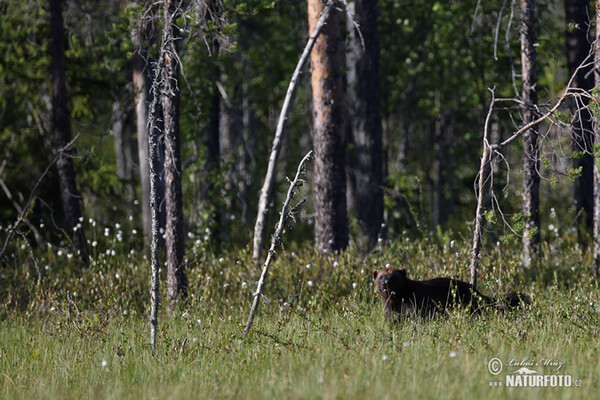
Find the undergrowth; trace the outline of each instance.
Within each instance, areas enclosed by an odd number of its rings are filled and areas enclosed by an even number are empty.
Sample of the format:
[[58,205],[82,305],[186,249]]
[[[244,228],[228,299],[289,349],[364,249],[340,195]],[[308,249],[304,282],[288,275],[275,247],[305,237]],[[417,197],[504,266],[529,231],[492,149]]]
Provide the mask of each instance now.
[[[436,233],[424,238],[399,237],[381,242],[368,256],[352,248],[342,254],[323,256],[294,244],[279,250],[267,280],[265,294],[249,337],[241,334],[261,269],[244,249],[214,256],[200,239],[188,251],[189,297],[169,316],[161,306],[157,350],[148,348],[149,264],[140,247],[107,234],[97,241],[90,268],[82,271],[75,258],[56,245],[42,254],[17,241],[9,262],[4,264],[0,273],[0,398],[234,398],[494,398],[508,396],[518,398],[591,398],[600,390],[598,358],[600,300],[597,281],[592,279],[590,254],[577,246],[574,232],[546,239],[538,268],[523,270],[517,245],[500,242],[485,247],[480,274],[480,291],[494,297],[513,289],[527,293],[533,301],[526,308],[512,312],[489,312],[473,317],[459,310],[431,319],[405,319],[391,326],[386,323],[372,284],[372,270],[388,266],[406,268],[412,279],[446,276],[468,280],[469,239]],[[489,386],[517,368],[510,360],[543,363],[545,359],[562,365],[558,371],[548,366],[528,366],[548,374],[569,374],[581,387],[511,388]],[[489,372],[488,363],[494,357],[504,361],[504,372],[497,377]]]

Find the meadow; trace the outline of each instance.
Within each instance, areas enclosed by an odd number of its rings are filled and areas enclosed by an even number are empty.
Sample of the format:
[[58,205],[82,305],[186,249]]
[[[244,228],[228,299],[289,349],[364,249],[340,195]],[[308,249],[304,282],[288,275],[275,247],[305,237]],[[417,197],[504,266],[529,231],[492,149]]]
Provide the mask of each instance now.
[[[385,241],[366,257],[354,249],[326,257],[292,245],[279,251],[267,281],[266,293],[249,336],[242,336],[259,270],[246,250],[233,251],[216,258],[200,239],[188,253],[189,299],[170,315],[161,307],[156,350],[149,348],[148,295],[149,280],[148,261],[126,240],[100,234],[90,268],[82,272],[67,252],[54,247],[36,256],[27,246],[17,246],[10,265],[2,266],[0,297],[0,399],[91,399],[282,398],[289,399],[502,398],[594,398],[600,389],[599,340],[600,301],[597,281],[591,277],[590,254],[576,245],[576,233],[545,238],[543,259],[538,268],[525,271],[521,265],[517,246],[509,242],[488,246],[482,262],[480,291],[493,297],[512,289],[526,292],[533,301],[523,309],[510,312],[491,310],[475,317],[460,309],[431,319],[407,318],[392,326],[386,322],[372,283],[372,270],[387,265],[406,268],[413,279],[447,275],[467,281],[468,239],[454,240],[437,233],[425,238]],[[570,375],[571,387],[513,388],[492,386],[523,365],[545,375]],[[492,358],[500,359],[504,367],[497,376],[489,371]]]

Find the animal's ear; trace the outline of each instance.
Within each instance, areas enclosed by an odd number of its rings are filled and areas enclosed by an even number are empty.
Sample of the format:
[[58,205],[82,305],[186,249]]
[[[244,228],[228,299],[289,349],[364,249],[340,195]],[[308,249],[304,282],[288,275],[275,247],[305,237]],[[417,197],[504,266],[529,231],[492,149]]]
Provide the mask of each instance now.
[[400,277],[404,279],[407,276],[406,271],[403,267],[402,269],[399,269],[399,273]]
[[374,270],[373,273],[373,279],[376,280],[378,275],[380,271],[378,270]]

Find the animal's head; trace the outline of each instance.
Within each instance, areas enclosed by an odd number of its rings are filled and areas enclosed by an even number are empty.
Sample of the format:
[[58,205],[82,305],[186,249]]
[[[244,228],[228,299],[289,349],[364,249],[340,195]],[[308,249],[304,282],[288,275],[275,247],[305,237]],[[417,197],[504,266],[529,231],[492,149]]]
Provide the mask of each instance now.
[[391,295],[401,291],[404,287],[407,277],[405,269],[384,268],[386,269],[374,270],[373,272],[373,276],[376,288],[377,288],[381,295]]

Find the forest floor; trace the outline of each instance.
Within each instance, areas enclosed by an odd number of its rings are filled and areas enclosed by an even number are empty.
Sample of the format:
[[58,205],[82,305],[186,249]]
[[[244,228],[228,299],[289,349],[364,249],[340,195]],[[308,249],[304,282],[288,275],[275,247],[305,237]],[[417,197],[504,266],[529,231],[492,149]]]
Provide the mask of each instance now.
[[[533,302],[523,309],[510,312],[489,311],[475,317],[460,309],[432,319],[405,319],[391,326],[387,324],[372,285],[371,270],[351,252],[322,259],[312,253],[284,252],[276,262],[267,284],[266,300],[259,307],[255,322],[247,339],[242,333],[251,301],[250,282],[258,278],[258,269],[247,266],[252,262],[245,252],[214,260],[203,256],[189,266],[191,299],[170,316],[161,309],[156,350],[149,348],[149,325],[147,317],[147,270],[126,262],[99,261],[83,273],[67,273],[67,266],[45,269],[44,276],[26,290],[18,291],[18,275],[1,274],[4,286],[0,306],[0,399],[170,399],[203,398],[278,399],[347,398],[357,399],[442,398],[498,399],[595,398],[600,391],[600,300],[597,282],[590,278],[584,256],[555,264],[534,277],[518,272],[518,264],[505,252],[501,258],[493,249],[482,268],[482,292],[493,295],[514,287],[527,293]],[[424,278],[436,275],[465,277],[466,272],[453,263],[466,258],[467,248],[454,251],[453,245],[411,242],[371,255],[368,264],[383,265],[390,259],[402,259],[412,277]],[[527,383],[529,378],[513,373],[523,367],[545,376],[547,387],[506,387]],[[22,279],[35,268],[30,266],[21,269]],[[547,248],[546,262],[553,253]]]

